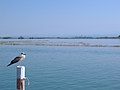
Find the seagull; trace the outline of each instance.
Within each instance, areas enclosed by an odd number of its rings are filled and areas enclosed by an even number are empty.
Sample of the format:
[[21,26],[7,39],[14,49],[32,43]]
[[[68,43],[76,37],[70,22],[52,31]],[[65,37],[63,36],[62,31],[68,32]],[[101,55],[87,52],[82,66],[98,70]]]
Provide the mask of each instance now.
[[10,63],[10,64],[7,65],[7,67],[11,65],[16,63],[25,59],[26,55],[23,51],[21,54],[20,52],[20,55],[14,58]]

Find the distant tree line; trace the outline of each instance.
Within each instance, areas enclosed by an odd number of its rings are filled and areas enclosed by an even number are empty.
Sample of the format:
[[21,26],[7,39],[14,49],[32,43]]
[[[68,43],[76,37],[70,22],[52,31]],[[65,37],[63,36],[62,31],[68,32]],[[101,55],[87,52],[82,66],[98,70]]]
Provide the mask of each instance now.
[[0,39],[23,39],[25,38],[21,36],[19,37],[0,37]]
[[113,37],[107,37],[109,36],[103,37],[91,37],[83,36],[69,37],[25,37],[21,36],[17,37],[0,37],[0,39],[120,39],[120,34],[119,36]]

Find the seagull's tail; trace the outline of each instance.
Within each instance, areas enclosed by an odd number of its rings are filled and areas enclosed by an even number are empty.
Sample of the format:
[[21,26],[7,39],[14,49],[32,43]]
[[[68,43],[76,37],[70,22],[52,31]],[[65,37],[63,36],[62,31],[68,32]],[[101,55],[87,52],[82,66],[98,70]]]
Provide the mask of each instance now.
[[7,65],[7,67],[11,65],[11,63]]

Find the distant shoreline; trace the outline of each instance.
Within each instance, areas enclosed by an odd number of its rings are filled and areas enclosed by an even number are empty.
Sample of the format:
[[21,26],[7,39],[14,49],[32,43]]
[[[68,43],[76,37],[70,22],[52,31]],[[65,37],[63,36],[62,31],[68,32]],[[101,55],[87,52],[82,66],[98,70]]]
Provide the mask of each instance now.
[[[120,47],[120,44],[114,44],[116,45],[112,44],[96,44],[83,42],[78,41],[80,42],[68,42],[67,40],[69,39],[65,39],[67,41],[63,41],[62,40],[63,39],[0,39],[0,45],[27,45],[42,46],[75,46],[90,47]],[[59,41],[56,41],[54,40],[58,40]],[[72,39],[70,40],[75,40],[73,39]],[[61,40],[60,42],[59,40],[60,40]]]
[[109,36],[105,36],[99,37],[94,37],[82,36],[68,37],[25,37],[21,36],[17,37],[6,37],[8,36],[4,37],[0,37],[0,39],[120,39],[120,35],[118,36],[113,37]]

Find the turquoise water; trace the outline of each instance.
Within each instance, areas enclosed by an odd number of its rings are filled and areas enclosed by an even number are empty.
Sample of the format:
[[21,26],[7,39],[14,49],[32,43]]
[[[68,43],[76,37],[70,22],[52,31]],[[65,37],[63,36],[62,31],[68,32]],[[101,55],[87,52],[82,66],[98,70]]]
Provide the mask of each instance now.
[[[30,86],[27,86],[27,83],[26,86],[26,90],[120,90],[120,48],[104,47],[79,47],[59,46],[31,46],[9,46],[5,45],[7,46],[0,46],[0,59],[1,63],[0,64],[0,90],[15,90],[16,86],[16,66],[19,65],[25,65],[26,67],[26,75],[30,80]],[[6,66],[14,56],[18,55],[20,51],[24,51],[27,55],[26,59],[23,62],[7,67]]]

